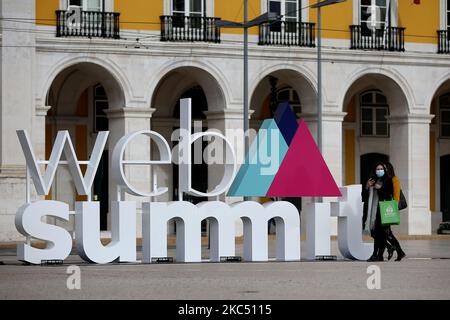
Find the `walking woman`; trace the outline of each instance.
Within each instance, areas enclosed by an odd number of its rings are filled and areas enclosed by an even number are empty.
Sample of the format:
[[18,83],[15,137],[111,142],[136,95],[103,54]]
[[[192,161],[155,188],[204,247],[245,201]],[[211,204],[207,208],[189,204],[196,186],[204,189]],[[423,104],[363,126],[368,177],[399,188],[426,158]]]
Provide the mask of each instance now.
[[[397,257],[395,261],[401,261],[406,255],[402,249],[399,242],[394,235],[392,231],[390,226],[387,226],[387,242],[388,260],[392,259],[393,252],[396,251],[397,253]],[[401,188],[400,185],[400,181],[396,175],[393,166],[389,161],[384,165],[386,165],[387,173],[388,177],[392,179],[393,187],[393,197],[399,204],[400,200],[400,192]]]
[[368,196],[367,219],[366,225],[369,229],[371,235],[374,239],[374,250],[372,255],[368,261],[383,261],[383,255],[387,244],[388,226],[383,226],[381,223],[381,218],[379,205],[379,201],[392,200],[394,191],[392,179],[387,174],[388,171],[384,163],[381,162],[376,164],[369,179],[366,184],[366,190],[368,190]]

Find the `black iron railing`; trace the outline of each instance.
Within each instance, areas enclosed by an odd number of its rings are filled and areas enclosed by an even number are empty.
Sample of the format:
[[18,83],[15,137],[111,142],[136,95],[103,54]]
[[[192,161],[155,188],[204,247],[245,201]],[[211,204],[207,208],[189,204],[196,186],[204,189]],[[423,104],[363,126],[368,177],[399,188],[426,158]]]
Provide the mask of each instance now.
[[438,53],[443,54],[449,54],[450,52],[450,30],[439,30],[438,32],[437,30],[438,38]]
[[220,28],[216,26],[216,21],[220,20],[219,18],[211,17],[181,16],[160,16],[161,24],[161,41],[198,41],[220,43]]
[[285,21],[277,21],[279,22],[264,23],[259,26],[259,45],[268,45],[291,46],[315,47],[315,42],[314,23],[291,22]]
[[119,19],[120,13],[112,12],[85,11],[81,11],[79,17],[75,16],[73,12],[60,10],[56,10],[56,37],[97,37],[119,39],[120,37]]
[[405,28],[393,27],[389,27],[382,29],[377,29],[374,31],[360,25],[350,25],[351,37],[351,44],[350,49],[376,50],[397,51],[401,52],[405,51],[404,40],[404,34]]

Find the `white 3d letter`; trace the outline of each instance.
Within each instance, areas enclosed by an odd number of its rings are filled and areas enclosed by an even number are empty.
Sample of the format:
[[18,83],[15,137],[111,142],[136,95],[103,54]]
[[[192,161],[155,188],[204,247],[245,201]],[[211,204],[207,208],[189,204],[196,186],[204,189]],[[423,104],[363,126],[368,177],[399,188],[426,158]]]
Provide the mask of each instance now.
[[339,202],[333,203],[331,205],[331,214],[338,217],[338,243],[341,254],[348,259],[359,260],[367,260],[370,256],[373,250],[373,243],[362,243],[362,224],[363,204],[361,198],[362,185],[353,185],[340,188],[341,195],[343,196],[339,198]]
[[[150,197],[164,194],[168,189],[167,187],[157,188],[157,191],[147,192],[138,190],[130,184],[125,175],[123,164],[134,165],[171,164],[171,155],[169,146],[166,140],[158,133],[148,130],[141,130],[143,131],[132,132],[122,137],[118,142],[113,151],[112,158],[112,175],[117,184],[124,187],[124,191],[136,196]],[[139,135],[146,135],[152,138],[156,145],[160,154],[160,160],[156,161],[146,160],[124,160],[125,149],[129,142]]]
[[313,261],[318,256],[328,256],[331,254],[330,243],[331,228],[330,227],[330,203],[307,203],[304,208],[302,214],[305,220],[306,226],[306,258]]
[[26,204],[19,208],[15,218],[15,224],[17,229],[22,235],[31,237],[49,242],[47,249],[39,249],[23,243],[17,245],[17,256],[18,260],[28,262],[34,264],[40,264],[42,260],[65,260],[70,253],[72,246],[72,239],[69,233],[63,228],[56,226],[47,224],[41,221],[41,218],[48,215],[57,217],[67,221],[69,220],[69,206],[65,203],[57,201],[37,201],[37,202]]
[[76,202],[76,213],[75,218],[76,230],[77,248],[80,255],[85,261],[103,264],[117,260],[121,262],[136,262],[136,203],[131,201],[114,201],[111,203],[112,219],[111,223],[112,231],[112,242],[104,247],[100,240],[100,220],[99,216],[100,212],[99,202]]
[[61,161],[60,159],[63,151],[67,160],[69,170],[73,179],[78,195],[90,195],[91,188],[108,136],[109,132],[105,131],[99,132],[84,176],[83,175],[80,168],[80,163],[78,160],[71,140],[68,131],[59,131],[56,138],[44,176],[40,173],[39,165],[41,162],[36,157],[29,138],[27,131],[18,129],[17,133],[26,161],[28,167],[37,193],[43,196],[48,194],[52,184],[58,165]]
[[[236,167],[236,160],[234,150],[229,141],[221,134],[212,131],[208,131],[191,135],[191,98],[186,99],[181,99],[180,104],[180,141],[177,147],[178,147],[180,157],[179,162],[179,185],[180,193],[185,192],[195,196],[206,197],[210,197],[217,196],[225,192],[230,186],[234,178]],[[191,165],[192,161],[191,152],[191,144],[197,140],[207,136],[209,136],[221,139],[225,142],[226,148],[224,170],[224,174],[220,183],[210,192],[204,193],[192,188],[191,177]]]

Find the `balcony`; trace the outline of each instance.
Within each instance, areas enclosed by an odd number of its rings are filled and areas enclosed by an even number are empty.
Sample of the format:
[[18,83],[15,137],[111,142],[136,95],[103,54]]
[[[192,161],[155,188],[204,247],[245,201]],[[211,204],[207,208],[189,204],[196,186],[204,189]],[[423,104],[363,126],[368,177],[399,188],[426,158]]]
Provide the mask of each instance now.
[[405,28],[391,27],[383,29],[377,29],[373,32],[365,27],[364,28],[360,25],[350,25],[351,37],[351,44],[350,49],[375,50],[396,51],[401,52],[405,51],[404,42],[404,32]]
[[74,15],[73,12],[60,10],[56,10],[56,37],[86,37],[91,38],[93,37],[118,39],[120,38],[119,17],[120,13],[112,12],[86,11],[80,11],[80,16],[78,20]]
[[449,54],[450,52],[450,30],[439,30],[438,32],[437,30],[438,38],[438,53],[443,54]]
[[311,23],[295,22],[280,21],[276,22],[259,24],[259,45],[293,46],[308,47],[315,47],[315,35],[314,30],[315,24]]
[[188,41],[193,42],[197,41],[219,43],[220,41],[220,28],[216,26],[216,21],[221,19],[213,17],[179,16],[160,16],[161,24],[161,41]]

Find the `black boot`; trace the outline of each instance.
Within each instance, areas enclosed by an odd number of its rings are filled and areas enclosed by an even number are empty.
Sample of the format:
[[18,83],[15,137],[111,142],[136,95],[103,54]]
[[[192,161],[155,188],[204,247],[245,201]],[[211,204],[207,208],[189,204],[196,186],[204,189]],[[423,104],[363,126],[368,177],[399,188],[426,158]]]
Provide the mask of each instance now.
[[388,243],[387,246],[388,258],[387,256],[388,261],[392,258],[393,254],[396,249],[395,246],[392,245]]
[[368,262],[379,261],[379,259],[377,255],[376,254],[372,254],[372,256],[366,261]]
[[400,249],[398,249],[397,252],[397,259],[396,257],[395,261],[401,261],[406,255],[404,251]]

